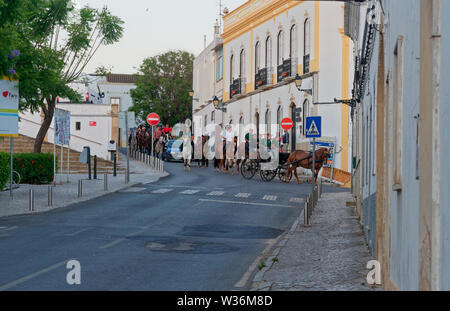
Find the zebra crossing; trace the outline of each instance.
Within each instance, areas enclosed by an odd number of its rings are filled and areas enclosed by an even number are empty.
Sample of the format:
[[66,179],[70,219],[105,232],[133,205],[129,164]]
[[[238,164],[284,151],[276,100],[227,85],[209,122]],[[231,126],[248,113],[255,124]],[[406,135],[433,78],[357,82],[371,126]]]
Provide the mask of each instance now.
[[305,202],[305,198],[299,197],[283,197],[273,194],[254,194],[246,192],[236,192],[232,193],[224,191],[218,190],[213,191],[209,190],[196,188],[192,189],[182,189],[174,187],[166,186],[162,188],[156,189],[147,189],[140,187],[133,187],[121,192],[128,193],[132,193],[153,194],[160,195],[170,193],[174,195],[179,194],[179,195],[190,196],[197,195],[202,196],[219,198],[222,197],[233,197],[237,199],[247,199],[267,201],[269,202],[286,201],[286,199],[291,203],[300,204]]

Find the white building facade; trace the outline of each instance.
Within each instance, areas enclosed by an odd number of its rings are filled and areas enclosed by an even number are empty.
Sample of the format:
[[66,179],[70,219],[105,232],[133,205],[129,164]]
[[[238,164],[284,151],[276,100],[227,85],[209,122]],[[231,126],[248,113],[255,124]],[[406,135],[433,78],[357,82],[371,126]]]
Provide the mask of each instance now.
[[[227,113],[218,110],[214,113],[223,116],[223,124],[234,124],[236,136],[242,139],[246,131],[246,126],[252,125],[260,137],[268,131],[273,139],[283,133],[280,124],[282,119],[288,117],[294,121],[294,128],[288,132],[290,137],[289,150],[309,149],[309,140],[305,139],[305,118],[309,116],[322,116],[322,141],[336,142],[341,152],[336,155],[335,166],[345,171],[350,171],[350,161],[349,152],[351,144],[350,108],[345,105],[313,105],[319,102],[331,102],[335,99],[350,99],[351,83],[353,76],[353,44],[344,33],[344,6],[339,3],[312,1],[264,0],[251,0],[223,17],[224,27],[222,34],[223,48],[221,55],[223,62],[222,94],[221,99]],[[300,91],[295,87],[294,78],[298,73],[303,79],[303,88],[311,91]],[[194,111],[194,117],[203,118],[214,109],[210,106],[209,110]],[[194,73],[194,90],[198,93],[206,84],[196,86]]]

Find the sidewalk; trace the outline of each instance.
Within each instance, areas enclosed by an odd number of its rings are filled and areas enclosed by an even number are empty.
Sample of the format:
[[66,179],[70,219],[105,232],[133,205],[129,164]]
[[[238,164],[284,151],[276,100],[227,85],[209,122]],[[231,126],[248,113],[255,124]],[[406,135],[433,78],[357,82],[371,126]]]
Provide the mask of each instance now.
[[345,202],[353,200],[349,192],[324,193],[312,215],[311,221],[312,227],[303,227],[303,213],[289,233],[278,244],[271,257],[265,260],[266,267],[257,273],[253,281],[253,290],[266,291],[367,291],[373,290],[366,282],[367,272],[366,265],[371,259],[362,230],[359,223],[355,207],[347,207]]
[[[108,176],[108,192],[104,192],[104,174],[99,174],[97,180],[88,180],[87,174],[74,174],[69,176],[69,183],[67,183],[67,175],[62,176],[63,183],[59,184],[60,180],[60,176],[57,177],[57,185],[53,189],[53,207],[48,207],[48,185],[22,185],[13,191],[13,200],[11,200],[9,191],[0,192],[0,217],[24,214],[30,214],[29,209],[29,189],[33,188],[34,192],[35,213],[46,212],[54,209],[89,200],[139,184],[143,184],[155,182],[161,178],[169,175],[168,173],[156,171],[143,163],[130,159],[130,183],[125,185],[125,177],[123,172],[119,173],[114,178],[112,174]],[[83,197],[78,199],[78,180],[83,179]],[[126,168],[126,160],[122,158],[119,162],[122,167]]]

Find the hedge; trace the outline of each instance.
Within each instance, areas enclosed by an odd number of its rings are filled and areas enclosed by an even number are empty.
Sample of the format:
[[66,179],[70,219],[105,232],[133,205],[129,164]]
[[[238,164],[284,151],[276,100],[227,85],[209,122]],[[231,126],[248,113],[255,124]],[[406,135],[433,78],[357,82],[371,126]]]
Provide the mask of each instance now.
[[[20,174],[21,184],[47,184],[53,182],[53,154],[22,153],[13,155],[13,169]],[[8,153],[0,152],[0,192],[9,183],[10,175],[10,154]]]
[[10,155],[11,154],[7,153],[0,152],[0,191],[4,189],[10,178]]
[[14,170],[20,174],[21,180],[21,184],[47,184],[52,182],[54,177],[53,170],[53,154],[46,154],[25,153],[21,154],[15,154],[13,158],[13,164]]

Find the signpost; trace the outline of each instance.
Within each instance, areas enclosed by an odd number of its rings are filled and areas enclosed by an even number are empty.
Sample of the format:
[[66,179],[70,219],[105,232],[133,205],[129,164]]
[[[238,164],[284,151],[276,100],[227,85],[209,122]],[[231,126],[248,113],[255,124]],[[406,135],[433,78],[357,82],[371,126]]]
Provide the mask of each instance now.
[[282,128],[287,131],[291,129],[292,129],[294,123],[293,123],[292,119],[288,118],[286,118],[282,120],[281,125]]
[[[61,160],[60,184],[62,184],[63,168],[63,146],[67,145],[69,150],[70,142],[70,112],[65,110],[56,108],[54,116],[54,152],[54,172],[56,172],[56,145],[61,145],[61,157],[60,162]],[[55,176],[54,184],[56,184],[56,173]]]
[[13,187],[13,153],[14,137],[18,137],[18,117],[19,95],[18,93],[19,89],[19,82],[5,77],[0,77],[0,136],[5,137],[10,137],[10,184],[10,196],[12,199],[13,195],[12,189]]
[[151,151],[153,154],[154,138],[154,130],[153,132],[154,126],[155,126],[160,122],[160,118],[158,114],[154,113],[150,113],[147,118],[147,121],[150,126],[151,126],[152,130],[152,137],[151,141],[152,145]]
[[[309,138],[313,138],[313,154],[312,173],[313,195],[314,198],[315,183],[315,164],[316,138],[318,138],[322,137],[322,117],[318,116],[319,117],[307,117],[306,120],[306,137]],[[314,199],[313,200],[313,209],[314,207]]]

